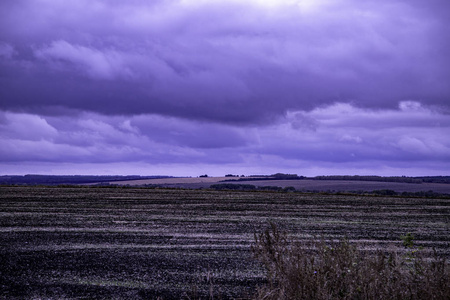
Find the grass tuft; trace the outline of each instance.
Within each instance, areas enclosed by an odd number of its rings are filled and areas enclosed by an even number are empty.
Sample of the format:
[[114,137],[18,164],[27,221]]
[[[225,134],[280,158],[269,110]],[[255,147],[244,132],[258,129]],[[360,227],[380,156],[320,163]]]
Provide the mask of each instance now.
[[385,251],[380,250],[371,253],[362,251],[345,239],[335,242],[322,239],[299,242],[290,241],[285,233],[281,232],[273,222],[268,229],[261,233],[255,235],[255,243],[252,250],[256,258],[262,262],[267,272],[267,285],[258,289],[256,299],[409,299],[450,299],[450,291],[449,282],[450,268],[446,258],[440,257],[436,253],[431,257],[426,257],[423,252],[413,247],[411,234],[406,236],[406,253],[399,250]]

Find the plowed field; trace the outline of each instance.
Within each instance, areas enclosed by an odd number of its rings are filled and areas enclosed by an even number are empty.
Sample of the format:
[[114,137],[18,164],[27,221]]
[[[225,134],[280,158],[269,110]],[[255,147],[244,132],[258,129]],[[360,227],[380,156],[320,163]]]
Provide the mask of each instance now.
[[364,249],[400,246],[400,236],[410,232],[416,237],[416,243],[428,251],[434,246],[441,255],[450,255],[450,199],[411,198],[262,192],[242,192],[194,190],[84,187],[75,188],[49,187],[0,187],[0,298],[11,299],[52,298],[79,298],[153,299],[161,295],[164,299],[194,298],[209,295],[211,290],[215,296],[227,299],[251,295],[256,286],[263,283],[264,274],[258,262],[253,259],[250,249],[254,233],[262,231],[272,222],[299,239],[320,235],[330,238],[347,237]]

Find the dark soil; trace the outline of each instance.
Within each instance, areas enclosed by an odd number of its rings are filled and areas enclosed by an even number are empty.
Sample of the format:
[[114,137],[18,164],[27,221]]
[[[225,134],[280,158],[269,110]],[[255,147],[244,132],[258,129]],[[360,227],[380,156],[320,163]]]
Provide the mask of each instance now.
[[0,299],[50,298],[55,299],[153,299],[160,297],[167,299],[207,298],[212,294],[216,299],[249,298],[264,281],[264,273],[260,264],[254,259],[250,250],[254,233],[263,231],[270,221],[276,223],[279,228],[303,239],[318,235],[333,238],[346,237],[366,250],[392,245],[401,246],[400,236],[410,232],[415,236],[417,245],[424,246],[426,252],[434,246],[441,255],[449,256],[450,199],[436,199],[259,192],[227,192],[192,190],[82,187],[0,187]]

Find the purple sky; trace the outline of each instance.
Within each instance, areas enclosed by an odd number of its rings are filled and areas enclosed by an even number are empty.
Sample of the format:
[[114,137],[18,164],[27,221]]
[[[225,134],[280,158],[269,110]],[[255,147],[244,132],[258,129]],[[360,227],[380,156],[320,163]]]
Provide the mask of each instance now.
[[306,176],[336,174],[405,175],[450,175],[450,2],[446,0],[273,0],[269,1],[195,0],[123,1],[113,0],[1,0],[0,5],[0,174],[82,174],[201,175],[293,173]]

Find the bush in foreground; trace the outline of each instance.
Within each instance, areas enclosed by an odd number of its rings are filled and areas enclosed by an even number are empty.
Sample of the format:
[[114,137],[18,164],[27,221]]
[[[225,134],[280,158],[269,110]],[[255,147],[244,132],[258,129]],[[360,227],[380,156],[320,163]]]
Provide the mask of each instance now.
[[384,252],[380,250],[375,253],[366,253],[357,249],[346,240],[335,242],[320,240],[315,240],[307,242],[292,242],[288,240],[287,235],[279,231],[275,225],[271,223],[271,227],[264,232],[255,235],[256,242],[252,249],[255,255],[264,265],[267,271],[267,285],[259,289],[256,298],[261,299],[450,299],[450,293],[449,280],[450,270],[448,262],[445,258],[439,258],[436,254],[431,258],[426,258],[416,249],[409,247],[407,251],[402,253],[396,251]]

